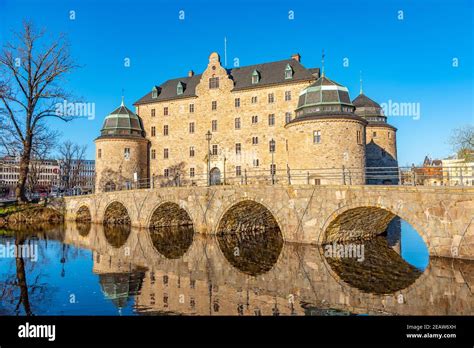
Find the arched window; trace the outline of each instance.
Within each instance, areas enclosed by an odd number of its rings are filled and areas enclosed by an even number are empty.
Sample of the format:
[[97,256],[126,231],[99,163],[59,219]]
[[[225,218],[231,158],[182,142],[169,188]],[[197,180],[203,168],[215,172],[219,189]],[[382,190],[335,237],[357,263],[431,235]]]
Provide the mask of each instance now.
[[259,83],[260,79],[260,75],[258,71],[256,70],[254,70],[252,74],[252,84],[256,84]]
[[286,68],[285,69],[285,79],[292,79],[293,75],[293,70],[291,66],[289,65],[291,64],[287,64]]

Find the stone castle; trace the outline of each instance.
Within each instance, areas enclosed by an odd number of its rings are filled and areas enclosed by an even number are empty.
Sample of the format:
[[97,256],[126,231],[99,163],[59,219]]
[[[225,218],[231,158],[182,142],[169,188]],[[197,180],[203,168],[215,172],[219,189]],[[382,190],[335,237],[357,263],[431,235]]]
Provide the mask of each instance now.
[[230,69],[222,67],[218,53],[211,53],[207,67],[201,75],[190,71],[186,77],[172,79],[152,88],[150,92],[134,103],[137,112],[133,112],[123,104],[106,117],[100,135],[96,140],[96,192],[120,189],[153,178],[153,185],[169,186],[175,184],[205,185],[210,184],[238,184],[252,182],[284,182],[322,185],[337,184],[396,183],[397,179],[377,181],[377,176],[368,177],[369,168],[376,174],[380,167],[397,167],[396,128],[388,124],[380,105],[362,93],[351,101],[347,87],[331,80],[318,68],[307,68],[302,65],[300,54],[293,55],[290,59]]

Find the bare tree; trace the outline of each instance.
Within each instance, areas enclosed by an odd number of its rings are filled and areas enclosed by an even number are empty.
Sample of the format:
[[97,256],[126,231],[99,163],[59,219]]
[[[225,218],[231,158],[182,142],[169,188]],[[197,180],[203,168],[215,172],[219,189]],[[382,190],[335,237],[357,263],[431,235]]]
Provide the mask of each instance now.
[[468,125],[463,127],[459,128],[453,130],[450,140],[450,142],[457,154],[459,158],[462,158],[468,160],[472,160],[474,157],[474,125]]
[[27,187],[30,192],[34,192],[39,186],[40,176],[45,171],[45,163],[50,157],[53,150],[55,149],[59,133],[50,130],[40,124],[32,146],[32,152],[27,179]]
[[84,169],[87,146],[85,145],[82,146],[67,140],[61,146],[59,150],[59,158],[61,169],[61,180],[62,184],[65,189],[70,189],[77,186],[81,186],[85,185],[84,178],[81,174]]
[[71,95],[59,84],[63,78],[78,66],[72,61],[64,35],[48,44],[43,44],[45,37],[45,31],[36,29],[30,22],[24,22],[22,31],[14,34],[13,39],[4,46],[0,56],[0,121],[3,143],[10,144],[16,143],[18,147],[16,151],[20,158],[19,178],[15,190],[16,197],[20,203],[27,201],[25,191],[31,157],[34,147],[40,140],[39,134],[47,134],[48,130],[44,122],[47,117],[56,117],[68,122],[74,117],[57,111],[57,106],[66,100],[70,101]]

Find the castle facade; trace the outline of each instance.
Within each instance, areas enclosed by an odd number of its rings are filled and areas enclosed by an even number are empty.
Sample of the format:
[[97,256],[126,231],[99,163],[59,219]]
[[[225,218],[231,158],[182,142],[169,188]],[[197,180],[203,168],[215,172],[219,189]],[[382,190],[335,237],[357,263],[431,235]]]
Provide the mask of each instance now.
[[[351,101],[347,87],[327,78],[318,68],[304,68],[299,54],[293,55],[290,59],[230,69],[222,67],[218,53],[211,53],[206,70],[201,75],[190,71],[186,77],[172,79],[154,87],[134,104],[134,113],[123,104],[106,117],[100,135],[96,140],[96,192],[132,186],[136,182],[152,178],[153,185],[189,184],[193,185],[220,184],[266,183],[343,184],[381,183],[375,174],[382,168],[397,167],[396,128],[388,124],[380,105],[362,93]],[[371,167],[373,176],[367,175]],[[396,183],[396,179],[383,182]]]

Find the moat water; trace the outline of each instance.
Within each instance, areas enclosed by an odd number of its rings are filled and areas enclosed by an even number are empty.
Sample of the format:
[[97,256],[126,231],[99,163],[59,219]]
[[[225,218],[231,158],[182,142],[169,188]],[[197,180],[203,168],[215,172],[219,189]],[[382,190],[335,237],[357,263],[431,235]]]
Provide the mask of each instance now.
[[160,228],[151,231],[120,226],[105,226],[93,224],[71,224],[51,226],[19,227],[0,231],[0,315],[367,315],[473,315],[474,261],[429,257],[424,241],[409,224],[399,220],[394,233],[347,245],[320,246],[284,243],[279,234],[274,232],[212,236],[195,233],[192,226]]

